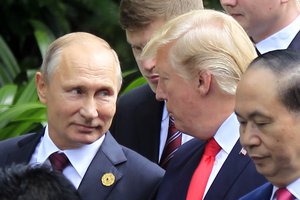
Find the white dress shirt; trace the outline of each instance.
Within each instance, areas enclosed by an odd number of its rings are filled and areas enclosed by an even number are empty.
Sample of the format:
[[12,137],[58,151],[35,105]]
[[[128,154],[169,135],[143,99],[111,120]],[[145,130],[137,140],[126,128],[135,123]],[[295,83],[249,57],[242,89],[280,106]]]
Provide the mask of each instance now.
[[214,136],[214,138],[220,146],[222,148],[218,154],[216,155],[214,164],[205,189],[204,196],[205,196],[208,190],[212,184],[217,175],[228,156],[231,151],[238,140],[239,138],[239,123],[234,113],[232,113],[222,124]]
[[274,50],[281,49],[287,49],[290,44],[300,30],[300,14],[293,22],[286,27],[276,33],[261,41],[256,44],[256,47],[261,54]]
[[[296,200],[300,200],[300,178],[299,178],[293,182],[286,187],[290,193],[292,193],[296,199]],[[278,189],[278,187],[274,186],[273,187],[272,195],[270,199],[271,200],[277,200],[275,194],[275,193]]]
[[68,178],[75,187],[78,188],[81,181],[89,166],[101,145],[105,137],[105,134],[97,140],[91,144],[85,145],[77,149],[73,149],[65,150],[61,151],[53,142],[49,136],[48,126],[46,126],[44,135],[41,139],[39,143],[36,147],[29,164],[43,164],[51,166],[50,162],[48,158],[51,154],[57,151],[64,152],[70,161],[71,165],[67,166],[63,171],[64,176]]
[[[160,161],[165,145],[167,139],[169,124],[169,116],[168,112],[166,108],[166,104],[164,103],[162,119],[161,125],[160,140],[159,155],[159,161]],[[182,139],[181,144],[183,144],[188,141],[192,139],[193,137],[184,133],[182,135]]]

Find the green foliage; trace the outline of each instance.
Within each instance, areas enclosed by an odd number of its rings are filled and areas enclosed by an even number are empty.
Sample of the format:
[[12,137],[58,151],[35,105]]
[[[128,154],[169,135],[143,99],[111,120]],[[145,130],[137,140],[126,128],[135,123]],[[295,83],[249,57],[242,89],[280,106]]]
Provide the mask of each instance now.
[[[127,43],[124,32],[119,25],[118,12],[119,0],[38,0],[34,1],[26,0],[1,0],[0,15],[1,21],[6,23],[0,23],[0,140],[29,132],[41,127],[46,121],[46,107],[39,102],[37,96],[34,83],[34,76],[36,71],[40,66],[47,47],[54,39],[69,32],[82,31],[89,32],[99,36],[107,40],[112,47],[117,53],[121,62],[124,80],[121,94],[125,93],[134,88],[146,82],[137,69],[130,47]],[[220,9],[219,0],[204,0],[204,4],[206,8]]]

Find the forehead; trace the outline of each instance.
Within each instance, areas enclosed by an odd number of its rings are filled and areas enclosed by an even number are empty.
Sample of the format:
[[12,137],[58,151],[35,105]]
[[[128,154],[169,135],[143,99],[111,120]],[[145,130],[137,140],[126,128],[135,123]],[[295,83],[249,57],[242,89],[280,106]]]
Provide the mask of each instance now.
[[65,48],[63,52],[61,62],[58,68],[56,73],[64,79],[69,79],[84,80],[84,79],[88,80],[99,81],[107,78],[115,81],[117,78],[116,68],[117,66],[115,58],[113,54],[110,50],[105,47],[98,46],[94,45],[73,45]]
[[126,35],[128,43],[135,45],[139,45],[143,44],[144,45],[150,40],[152,35],[162,26],[165,24],[165,20],[159,19],[157,19],[148,25],[144,27],[131,30],[126,30]]
[[271,108],[274,104],[279,102],[278,95],[277,81],[275,76],[271,70],[263,68],[254,68],[246,70],[246,72],[242,77],[241,81],[239,82],[236,94],[236,110],[243,109],[241,110],[252,107],[256,109],[257,107]]

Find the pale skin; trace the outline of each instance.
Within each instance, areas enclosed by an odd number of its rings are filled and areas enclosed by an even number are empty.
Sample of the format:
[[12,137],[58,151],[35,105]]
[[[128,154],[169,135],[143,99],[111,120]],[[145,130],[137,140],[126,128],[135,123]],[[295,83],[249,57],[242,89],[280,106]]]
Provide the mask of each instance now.
[[278,85],[280,82],[269,69],[260,69],[256,68],[247,71],[238,85],[235,110],[240,124],[240,139],[241,143],[245,148],[255,164],[257,171],[263,175],[273,184],[279,187],[284,187],[295,180],[300,177],[300,145],[299,147],[300,136],[299,132],[300,128],[300,115],[289,111],[279,100],[277,91]]
[[156,58],[157,63],[156,66],[156,70],[160,77],[156,91],[156,98],[159,100],[165,100],[168,111],[172,117],[174,117],[176,128],[202,140],[206,140],[212,137],[227,117],[233,112],[234,104],[234,97],[232,96],[223,94],[218,87],[211,73],[207,70],[201,71],[195,76],[188,79],[182,77],[179,72],[172,67],[169,61],[168,54],[172,45],[168,45],[159,49]]
[[255,43],[257,43],[277,32],[287,26],[299,16],[300,12],[300,8],[298,0],[220,0],[220,2],[225,11],[238,21]]
[[117,67],[113,53],[97,41],[92,40],[84,45],[74,43],[63,50],[61,61],[58,67],[50,78],[48,83],[41,72],[36,72],[36,82],[39,98],[42,103],[46,104],[47,108],[49,136],[60,150],[78,148],[83,145],[92,143],[101,137],[110,127],[115,111],[117,95],[119,90],[118,80],[116,70]]
[[151,89],[155,92],[155,91],[158,81],[159,76],[158,75],[154,70],[155,66],[155,61],[152,59],[148,59],[142,60],[141,61],[140,56],[144,47],[151,38],[154,33],[163,25],[165,24],[165,20],[156,20],[152,22],[152,23],[145,27],[141,29],[135,30],[126,30],[126,35],[128,43],[130,44],[136,61],[140,71],[143,76],[147,81]]

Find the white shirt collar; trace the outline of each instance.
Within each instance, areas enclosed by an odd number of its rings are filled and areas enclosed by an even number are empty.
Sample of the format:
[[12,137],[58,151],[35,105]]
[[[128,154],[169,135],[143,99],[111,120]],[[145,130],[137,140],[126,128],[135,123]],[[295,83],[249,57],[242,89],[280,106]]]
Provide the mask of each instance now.
[[279,49],[287,49],[288,47],[299,31],[300,29],[300,14],[293,22],[284,28],[265,39],[261,41],[256,44],[256,47],[261,54],[274,50]]
[[[299,191],[300,185],[300,178],[299,178],[293,182],[286,187],[290,193],[291,192],[294,196],[295,197],[297,198],[295,199],[300,199],[300,189]],[[275,193],[278,189],[278,187],[274,186],[273,185],[272,197],[271,195],[271,200],[275,199]]]
[[97,140],[91,144],[85,145],[77,149],[72,149],[61,151],[53,142],[49,136],[48,127],[46,125],[44,137],[42,138],[40,143],[38,147],[37,162],[38,163],[43,163],[48,162],[48,157],[53,153],[57,151],[64,152],[68,158],[70,162],[79,175],[80,175],[82,179],[84,175],[97,152],[103,142],[104,138],[105,138],[105,134]]
[[223,150],[228,154],[229,154],[232,149],[239,138],[239,123],[235,114],[233,112],[222,124],[214,136],[215,139],[222,149]]

